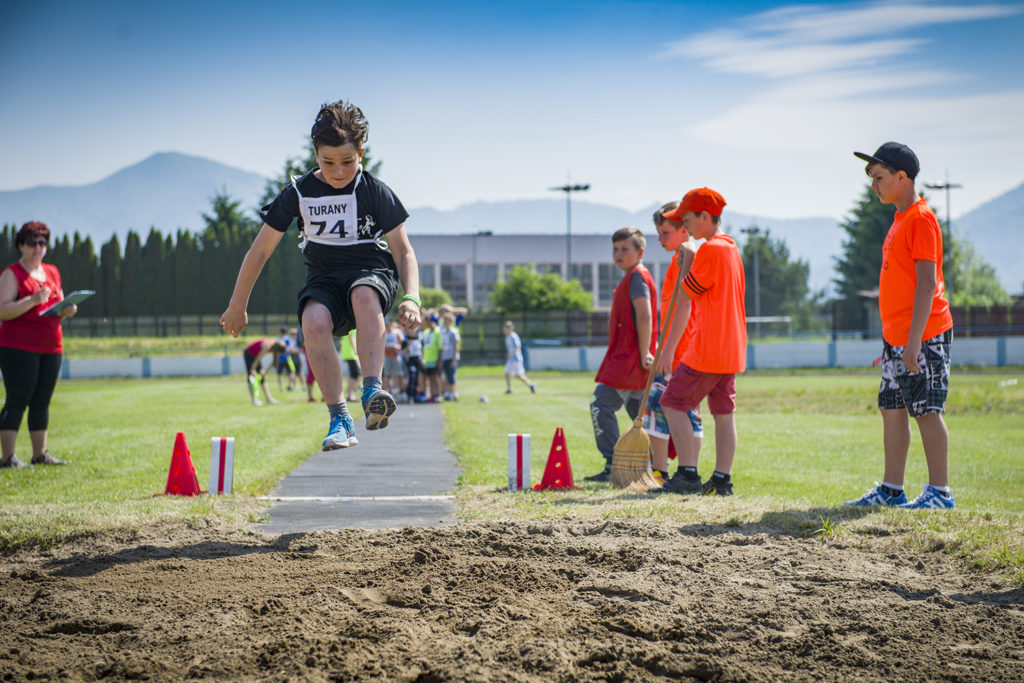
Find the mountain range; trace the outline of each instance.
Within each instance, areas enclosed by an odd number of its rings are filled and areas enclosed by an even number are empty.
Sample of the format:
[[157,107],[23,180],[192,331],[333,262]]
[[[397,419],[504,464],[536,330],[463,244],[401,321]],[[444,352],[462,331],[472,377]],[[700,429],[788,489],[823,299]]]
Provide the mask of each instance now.
[[[162,151],[90,185],[75,186],[39,186],[22,190],[0,192],[0,222],[18,225],[28,220],[43,220],[58,234],[77,232],[91,236],[97,248],[115,233],[122,237],[131,229],[145,237],[151,226],[168,235],[179,229],[198,231],[204,226],[202,215],[209,212],[214,195],[222,192],[239,201],[244,208],[255,210],[268,182],[266,177],[199,157]],[[496,234],[564,234],[566,230],[566,203],[563,197],[544,199],[469,203],[450,210],[410,206],[407,227],[415,245],[415,235],[467,234],[488,230]],[[994,267],[1006,291],[1019,294],[1024,286],[1024,183],[953,221],[955,233],[970,240],[979,254]],[[810,267],[810,286],[815,289],[828,288],[832,279],[834,258],[840,254],[844,235],[837,219],[828,217],[789,219],[725,212],[725,228],[742,242],[741,229],[754,225],[785,241],[793,257],[806,261]],[[658,203],[633,212],[607,205],[581,200],[576,196],[571,204],[571,229],[574,234],[607,234],[624,225],[635,225],[652,235],[651,216]]]

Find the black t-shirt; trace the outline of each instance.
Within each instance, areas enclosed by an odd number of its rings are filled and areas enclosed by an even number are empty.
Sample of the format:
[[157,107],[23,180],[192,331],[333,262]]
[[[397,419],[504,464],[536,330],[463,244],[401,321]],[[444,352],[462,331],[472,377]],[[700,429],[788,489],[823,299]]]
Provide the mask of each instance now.
[[[308,277],[354,266],[361,268],[388,268],[395,271],[394,261],[381,237],[405,222],[409,215],[400,201],[388,186],[368,172],[362,171],[353,182],[339,190],[315,177],[315,169],[285,187],[275,200],[261,210],[261,216],[265,223],[275,230],[285,233],[296,218],[300,233],[300,247],[303,251]],[[356,231],[343,243],[336,245],[321,243],[309,238],[316,230],[307,231],[299,206],[299,194],[306,199],[352,195],[354,186],[357,220]],[[325,216],[329,222],[334,220],[334,216]]]

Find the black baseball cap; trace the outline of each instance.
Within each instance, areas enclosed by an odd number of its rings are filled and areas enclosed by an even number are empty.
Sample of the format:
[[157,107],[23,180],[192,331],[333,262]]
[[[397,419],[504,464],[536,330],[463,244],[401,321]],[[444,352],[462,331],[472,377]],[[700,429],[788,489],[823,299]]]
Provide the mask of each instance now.
[[918,158],[912,150],[904,144],[893,142],[886,142],[878,148],[874,155],[854,151],[855,156],[871,164],[882,164],[898,171],[904,171],[910,179],[915,179],[920,169]]

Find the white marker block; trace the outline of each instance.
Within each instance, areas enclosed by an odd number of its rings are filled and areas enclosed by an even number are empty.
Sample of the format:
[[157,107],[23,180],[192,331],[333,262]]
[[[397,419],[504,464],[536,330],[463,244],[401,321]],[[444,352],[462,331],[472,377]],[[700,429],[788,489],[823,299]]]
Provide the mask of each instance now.
[[530,434],[508,434],[508,491],[528,490],[531,488],[530,479]]
[[212,437],[210,469],[209,494],[232,494],[234,446],[234,437]]

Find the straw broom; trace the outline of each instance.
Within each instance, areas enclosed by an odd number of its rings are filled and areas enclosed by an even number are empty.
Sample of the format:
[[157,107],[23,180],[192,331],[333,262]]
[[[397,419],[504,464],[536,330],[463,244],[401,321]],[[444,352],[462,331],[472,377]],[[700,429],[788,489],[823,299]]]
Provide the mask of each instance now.
[[[617,488],[626,488],[633,491],[650,490],[661,486],[654,477],[650,461],[650,437],[642,427],[643,417],[652,384],[668,331],[671,327],[678,293],[682,277],[682,267],[680,267],[675,282],[667,316],[660,332],[654,360],[649,372],[643,396],[633,426],[617,440],[613,454],[610,482]],[[675,259],[681,254],[681,248],[676,253]]]

